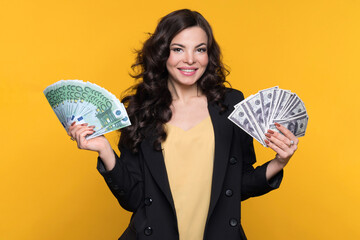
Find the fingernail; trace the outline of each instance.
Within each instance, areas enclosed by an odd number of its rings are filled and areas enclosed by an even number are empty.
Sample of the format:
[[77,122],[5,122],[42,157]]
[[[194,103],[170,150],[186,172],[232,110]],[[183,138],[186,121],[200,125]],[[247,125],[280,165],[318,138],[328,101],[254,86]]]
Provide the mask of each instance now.
[[268,133],[273,134],[274,134],[274,131],[273,131],[269,129],[268,132]]
[[85,126],[89,124],[86,123],[82,123],[84,124],[81,124],[81,126]]
[[266,144],[269,144],[270,142],[266,140],[264,140]]
[[271,135],[267,133],[265,133],[265,136],[269,138],[271,138]]
[[280,127],[280,124],[276,123],[275,122],[275,126]]
[[77,122],[74,122],[70,125],[72,126]]

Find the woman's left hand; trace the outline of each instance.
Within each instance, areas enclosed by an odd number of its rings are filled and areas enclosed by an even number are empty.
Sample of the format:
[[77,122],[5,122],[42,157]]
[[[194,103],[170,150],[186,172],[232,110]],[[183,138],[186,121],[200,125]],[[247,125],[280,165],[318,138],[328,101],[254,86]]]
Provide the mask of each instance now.
[[266,144],[277,153],[275,158],[274,160],[284,166],[286,165],[297,149],[297,146],[299,142],[298,138],[289,130],[285,127],[284,126],[277,123],[275,123],[276,128],[277,128],[281,133],[270,130],[265,134],[267,138],[267,140],[265,140]]

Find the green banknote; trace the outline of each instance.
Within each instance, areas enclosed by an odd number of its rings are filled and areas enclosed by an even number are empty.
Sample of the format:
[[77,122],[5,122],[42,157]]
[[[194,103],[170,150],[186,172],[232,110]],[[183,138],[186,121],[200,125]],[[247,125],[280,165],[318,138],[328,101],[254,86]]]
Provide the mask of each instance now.
[[61,80],[49,86],[44,90],[44,94],[59,120],[67,132],[73,121],[77,124],[87,123],[94,126],[95,133],[86,137],[88,139],[128,126],[131,124],[124,106],[114,95],[105,89],[93,83],[88,82],[84,82],[80,80]]

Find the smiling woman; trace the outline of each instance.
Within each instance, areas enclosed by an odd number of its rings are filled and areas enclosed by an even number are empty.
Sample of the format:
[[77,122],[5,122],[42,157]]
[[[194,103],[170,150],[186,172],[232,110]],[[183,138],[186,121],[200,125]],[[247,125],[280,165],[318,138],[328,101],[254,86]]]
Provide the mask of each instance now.
[[208,63],[207,46],[207,36],[204,30],[197,26],[195,27],[187,28],[175,36],[171,42],[170,47],[170,55],[166,63],[167,69],[169,73],[169,81],[173,86],[177,86],[181,87],[182,85],[189,86],[193,86],[197,81],[204,73]]
[[[122,101],[127,105],[127,111],[132,125],[122,129],[119,143],[120,157],[115,154],[106,138],[102,136],[86,141],[85,136],[93,131],[89,126],[73,125],[69,131],[69,135],[78,141],[78,147],[99,152],[98,169],[112,192],[124,209],[133,212],[130,225],[120,238],[124,240],[141,239],[176,240],[191,240],[246,239],[240,220],[240,202],[250,197],[259,196],[279,187],[283,174],[282,170],[296,150],[298,139],[289,131],[280,125],[276,126],[284,135],[274,131],[268,132],[268,146],[278,153],[276,158],[254,169],[253,165],[256,161],[251,137],[227,119],[231,111],[230,107],[244,99],[243,94],[239,91],[225,87],[227,72],[221,61],[220,49],[215,40],[210,26],[203,16],[197,12],[183,9],[171,13],[161,19],[155,31],[137,54],[137,60],[132,68],[139,68],[139,74],[132,76],[140,81]],[[289,140],[295,144],[288,145]]]
[[[161,150],[161,142],[165,140],[166,136],[163,124],[175,119],[173,105],[173,99],[178,99],[183,92],[179,87],[188,89],[184,93],[190,96],[197,96],[201,91],[203,105],[207,107],[207,101],[216,103],[223,112],[225,108],[223,100],[226,89],[224,85],[228,71],[225,68],[221,60],[220,48],[214,38],[210,25],[201,14],[188,10],[180,10],[171,13],[161,19],[154,32],[144,44],[142,49],[138,51],[136,62],[132,67],[139,70],[139,74],[132,76],[136,79],[141,79],[140,83],[131,88],[135,93],[124,98],[121,102],[128,103],[127,111],[133,125],[122,131],[121,144],[136,152],[145,135],[153,135],[155,139],[154,146],[157,150]],[[189,67],[202,68],[187,77],[185,71],[179,71],[179,67]],[[195,116],[200,110],[194,107],[197,110],[184,112],[178,109],[179,115],[185,116],[187,114],[193,115],[194,121],[200,121]],[[187,86],[174,83],[179,80],[193,82]],[[205,114],[200,114],[199,118],[203,118]],[[191,105],[187,104],[189,111]],[[153,121],[155,116],[158,121]],[[192,62],[188,63],[189,57]]]

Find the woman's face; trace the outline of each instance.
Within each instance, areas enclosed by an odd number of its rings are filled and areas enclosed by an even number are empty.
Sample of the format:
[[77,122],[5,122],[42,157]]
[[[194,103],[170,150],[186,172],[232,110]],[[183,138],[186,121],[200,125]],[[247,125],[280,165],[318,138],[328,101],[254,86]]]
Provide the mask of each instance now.
[[207,35],[203,29],[197,26],[185,29],[176,35],[172,40],[170,44],[170,54],[168,59],[166,65],[169,75],[169,81],[171,81],[177,85],[181,85],[190,86],[196,83],[197,81],[204,73],[208,63],[208,58],[207,49],[208,39]]

